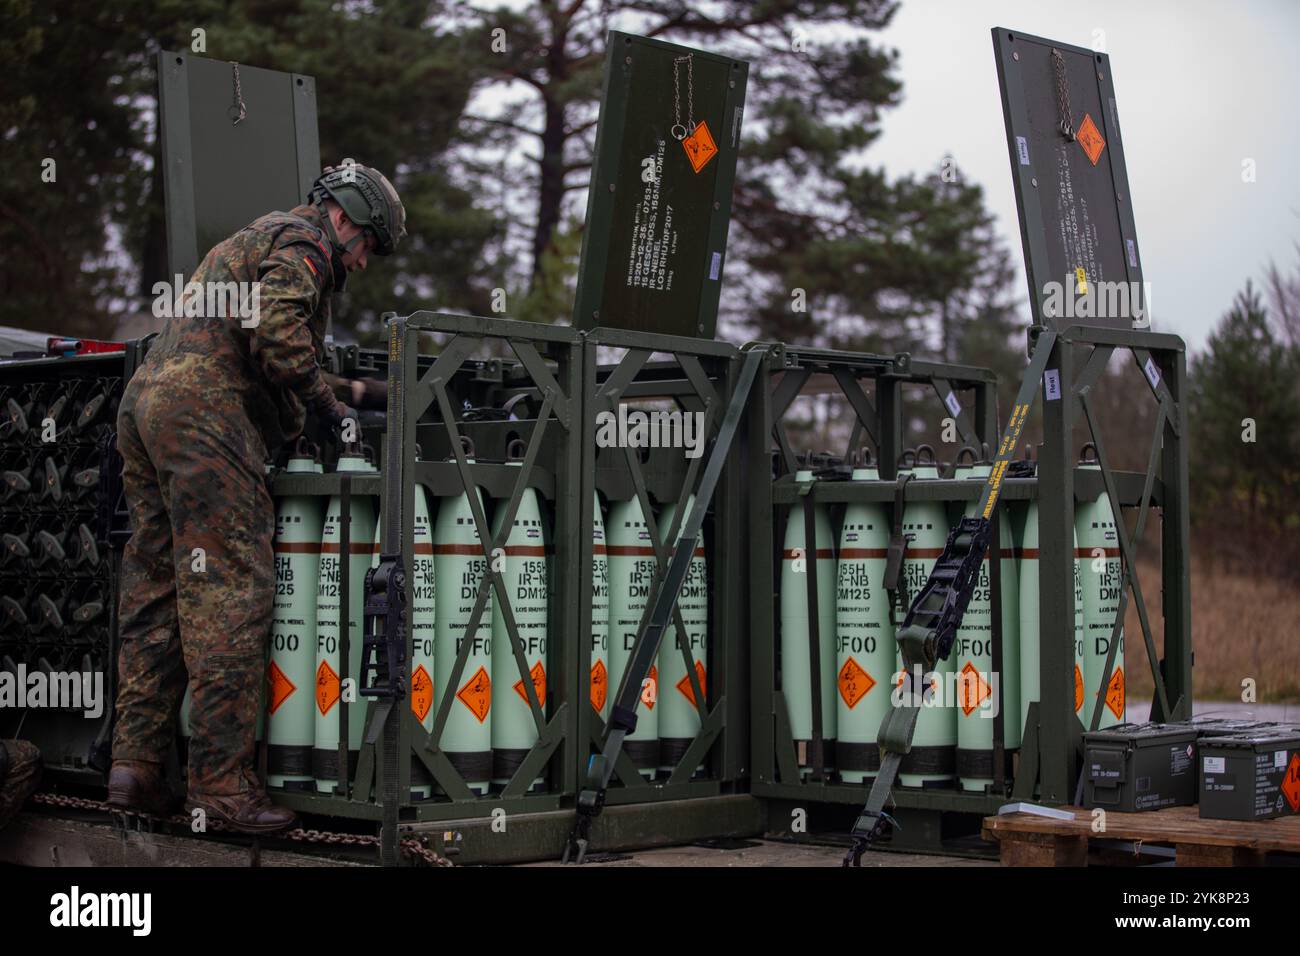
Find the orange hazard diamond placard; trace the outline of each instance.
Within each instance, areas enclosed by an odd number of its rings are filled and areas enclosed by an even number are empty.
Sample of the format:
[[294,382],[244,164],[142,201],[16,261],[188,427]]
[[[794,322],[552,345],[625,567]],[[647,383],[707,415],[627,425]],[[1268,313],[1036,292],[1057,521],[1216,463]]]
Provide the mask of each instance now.
[[1077,140],[1092,163],[1095,167],[1106,144],[1098,128],[1089,114],[1085,114],[1084,119],[1077,133]]
[[[688,700],[692,706],[696,706],[696,700],[691,685],[689,673],[683,677],[675,686]],[[700,661],[695,661],[695,667],[696,675],[702,692],[707,694],[705,665]]]
[[969,716],[992,692],[991,687],[983,678],[972,662],[968,661],[961,670],[961,676],[959,692],[959,703],[965,715]]
[[268,708],[270,714],[274,714],[281,704],[296,691],[296,687],[278,666],[276,662],[271,661],[268,671],[268,678],[270,691]]
[[433,700],[433,687],[431,678],[424,666],[420,664],[412,674],[411,685],[411,708],[418,720],[423,721],[430,711]]
[[[538,661],[529,672],[540,706],[544,707],[546,702],[546,673],[541,661]],[[522,679],[513,684],[514,691],[527,703],[528,699],[524,683]]]
[[1122,668],[1117,668],[1108,685],[1105,700],[1106,705],[1118,719],[1123,719],[1125,706],[1125,682]]
[[694,172],[699,173],[719,151],[711,135],[706,122],[701,121],[695,128],[691,135],[683,139],[682,143]]
[[458,691],[456,696],[474,715],[479,722],[483,723],[490,712],[491,702],[491,680],[485,667],[481,666],[470,680]]
[[1084,681],[1079,665],[1076,663],[1074,670],[1074,709],[1077,714],[1082,707],[1084,696]]
[[851,656],[846,659],[837,676],[837,688],[846,705],[851,709],[875,686],[876,682]]
[[326,715],[340,698],[340,681],[337,674],[330,665],[328,661],[322,661],[318,667],[316,674],[316,690],[315,694],[317,706],[322,715]]
[[598,712],[602,710],[607,697],[607,669],[603,661],[598,660],[592,667],[590,671],[590,698],[593,709]]
[[1281,791],[1286,798],[1293,812],[1300,812],[1300,752],[1292,753],[1285,775],[1281,784]]
[[649,676],[643,681],[640,699],[650,710],[653,710],[657,701],[658,683],[657,667],[652,665],[650,671]]

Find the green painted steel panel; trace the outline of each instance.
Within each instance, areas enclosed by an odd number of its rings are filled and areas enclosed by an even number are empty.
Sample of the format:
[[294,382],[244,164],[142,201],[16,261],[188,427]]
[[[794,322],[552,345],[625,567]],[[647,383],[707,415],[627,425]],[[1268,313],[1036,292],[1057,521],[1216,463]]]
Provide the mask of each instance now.
[[[746,62],[680,46],[611,31],[607,41],[605,81],[589,195],[574,316],[574,327],[590,329],[598,326],[711,338],[715,331],[748,70]],[[705,148],[692,159],[693,136],[677,139],[673,132],[687,132],[692,121],[705,128],[717,152]]]
[[[1075,324],[1129,329],[1135,313],[1146,314],[1141,262],[1127,178],[1109,57],[1105,54],[996,27],[992,32],[1031,301],[1035,322],[1055,328]],[[1107,317],[1070,317],[1064,311],[1080,299],[1075,271],[1080,269],[1095,301],[1100,301],[1095,282],[1132,283],[1140,302],[1124,310],[1112,303]],[[1045,285],[1051,281],[1062,287],[1061,313],[1049,314]],[[1061,132],[1060,123],[1067,110],[1074,138]]]
[[303,202],[321,167],[318,146],[315,78],[238,64],[238,80],[245,116],[234,123],[235,64],[164,50],[158,54],[158,66],[169,272],[189,276],[211,247],[267,212],[289,209]]

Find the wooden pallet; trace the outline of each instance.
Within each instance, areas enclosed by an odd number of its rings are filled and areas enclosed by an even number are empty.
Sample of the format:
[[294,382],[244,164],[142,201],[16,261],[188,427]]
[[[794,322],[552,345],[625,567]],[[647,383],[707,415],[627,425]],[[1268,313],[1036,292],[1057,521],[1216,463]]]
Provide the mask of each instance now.
[[1253,822],[1201,819],[1197,807],[1174,807],[1138,813],[1106,812],[1104,832],[1093,832],[1093,810],[1067,806],[1062,809],[1075,812],[1075,820],[1065,821],[1024,813],[986,817],[981,831],[985,840],[999,843],[1000,859],[1004,866],[1088,866],[1091,848],[1094,863],[1120,863],[1113,848],[1114,841],[1174,847],[1177,866],[1238,866],[1266,864],[1268,852],[1300,854],[1300,816]]

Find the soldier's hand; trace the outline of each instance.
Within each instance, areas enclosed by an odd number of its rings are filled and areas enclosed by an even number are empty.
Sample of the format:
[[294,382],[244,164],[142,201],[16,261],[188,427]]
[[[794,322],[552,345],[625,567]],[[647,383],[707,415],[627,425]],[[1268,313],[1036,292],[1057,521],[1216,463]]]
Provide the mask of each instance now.
[[332,404],[325,405],[317,409],[317,415],[326,426],[333,428],[339,427],[344,420],[350,418],[357,422],[357,412],[346,404],[335,399]]
[[386,380],[380,379],[366,378],[352,381],[352,402],[358,409],[367,410],[387,410],[388,385]]

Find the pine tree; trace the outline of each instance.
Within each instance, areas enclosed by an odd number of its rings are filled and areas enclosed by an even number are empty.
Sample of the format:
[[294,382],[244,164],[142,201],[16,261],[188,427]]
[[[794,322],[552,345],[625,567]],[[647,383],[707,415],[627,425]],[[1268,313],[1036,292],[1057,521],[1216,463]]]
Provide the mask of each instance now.
[[1300,401],[1294,385],[1300,372],[1300,352],[1275,337],[1259,292],[1248,282],[1207,343],[1206,351],[1193,362],[1190,369],[1193,478],[1192,499],[1200,516],[1210,518],[1239,513],[1252,521],[1281,525],[1296,522],[1295,500],[1300,488]]
[[[473,138],[458,125],[472,85],[448,3],[390,0],[366,8],[322,0],[296,0],[270,5],[252,0],[163,0],[149,4],[112,0],[90,5],[69,0],[0,0],[6,29],[0,47],[6,55],[5,94],[0,99],[7,175],[0,178],[0,243],[23,254],[6,256],[0,267],[0,323],[84,335],[110,336],[118,322],[113,312],[131,311],[157,280],[168,279],[157,113],[156,52],[191,49],[191,29],[204,28],[206,50],[193,54],[315,76],[322,162],[336,164],[346,156],[381,169],[394,180],[407,207],[411,234],[396,255],[373,271],[351,277],[337,324],[374,336],[379,311],[439,308],[487,312],[492,287],[478,264],[498,225],[492,213],[481,208],[473,182],[464,185],[449,165],[449,144]],[[57,160],[57,182],[40,181],[45,156]]]

